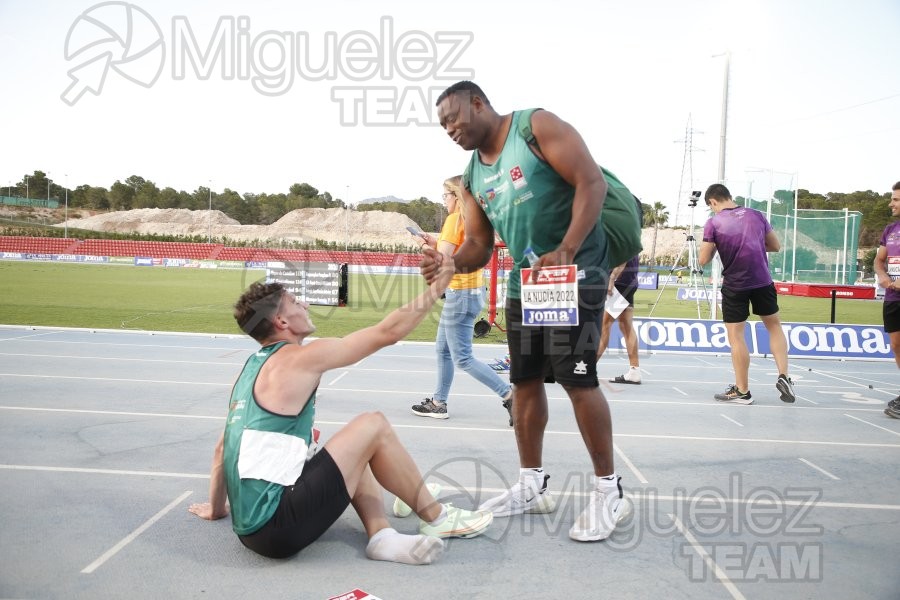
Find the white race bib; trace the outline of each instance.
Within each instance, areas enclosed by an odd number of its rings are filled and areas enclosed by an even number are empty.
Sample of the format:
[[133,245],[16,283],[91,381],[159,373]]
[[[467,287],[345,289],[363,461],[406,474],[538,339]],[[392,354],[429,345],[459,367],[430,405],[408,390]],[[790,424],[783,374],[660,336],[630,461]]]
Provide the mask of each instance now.
[[900,256],[888,256],[887,259],[887,273],[892,279],[896,279],[900,278]]
[[307,458],[307,443],[301,438],[286,434],[249,429],[245,429],[242,434],[238,462],[238,474],[241,479],[258,479],[286,486],[294,484],[301,473]]
[[524,267],[521,271],[521,286],[522,324],[528,326],[578,326],[578,288],[577,284],[578,274],[576,265],[563,265],[560,266],[543,267],[538,273],[536,282],[531,282],[532,269]]

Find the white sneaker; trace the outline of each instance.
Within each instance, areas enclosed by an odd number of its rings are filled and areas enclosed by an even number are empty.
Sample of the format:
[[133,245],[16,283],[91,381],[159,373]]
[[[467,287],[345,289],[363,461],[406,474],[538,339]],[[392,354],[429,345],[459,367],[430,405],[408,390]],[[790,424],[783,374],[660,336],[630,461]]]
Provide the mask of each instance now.
[[492,512],[495,517],[505,517],[525,513],[536,513],[540,514],[553,512],[556,507],[556,502],[547,488],[547,481],[550,475],[544,475],[544,480],[540,490],[534,490],[531,486],[524,484],[521,479],[508,490],[500,495],[485,501],[478,510]]
[[[393,504],[393,514],[397,517],[403,518],[408,516],[412,513],[412,509],[398,497],[396,497]],[[432,496],[436,498],[441,491],[441,487],[440,484],[434,483],[429,483],[425,485]]]
[[617,488],[595,489],[591,492],[590,501],[569,531],[570,538],[577,541],[600,541],[609,537],[615,529],[617,525],[631,516],[633,509],[632,504],[624,499],[621,485],[617,480]]
[[458,508],[449,503],[444,505],[446,510],[446,518],[437,525],[432,525],[420,519],[419,524],[419,534],[436,538],[471,538],[482,534],[491,524],[494,517],[490,512],[482,511],[471,511]]

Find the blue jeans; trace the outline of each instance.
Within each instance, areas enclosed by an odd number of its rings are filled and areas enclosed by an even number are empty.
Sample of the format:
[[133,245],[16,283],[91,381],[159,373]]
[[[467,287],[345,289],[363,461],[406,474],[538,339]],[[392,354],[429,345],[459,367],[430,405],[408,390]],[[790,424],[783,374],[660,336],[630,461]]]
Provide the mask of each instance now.
[[489,388],[502,399],[511,389],[510,384],[502,379],[487,365],[473,357],[472,344],[474,322],[484,305],[484,289],[478,288],[461,290],[447,290],[437,332],[436,345],[438,381],[433,397],[435,401],[446,402],[454,375],[454,365],[464,371]]

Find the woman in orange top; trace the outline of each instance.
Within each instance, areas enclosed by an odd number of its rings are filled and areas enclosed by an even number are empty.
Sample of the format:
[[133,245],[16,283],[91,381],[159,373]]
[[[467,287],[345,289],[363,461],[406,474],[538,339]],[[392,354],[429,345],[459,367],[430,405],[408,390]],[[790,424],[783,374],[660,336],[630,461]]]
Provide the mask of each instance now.
[[[472,341],[475,319],[485,305],[483,269],[472,272],[456,274],[452,279],[446,296],[438,327],[436,342],[438,381],[433,396],[411,407],[413,414],[440,419],[448,419],[447,401],[454,374],[454,366],[461,369],[489,388],[503,400],[503,405],[511,414],[512,388],[510,384],[499,377],[493,369],[473,356]],[[425,243],[448,256],[452,256],[463,242],[465,237],[464,218],[461,201],[461,175],[445,180],[443,199],[449,214],[438,238],[422,233]]]

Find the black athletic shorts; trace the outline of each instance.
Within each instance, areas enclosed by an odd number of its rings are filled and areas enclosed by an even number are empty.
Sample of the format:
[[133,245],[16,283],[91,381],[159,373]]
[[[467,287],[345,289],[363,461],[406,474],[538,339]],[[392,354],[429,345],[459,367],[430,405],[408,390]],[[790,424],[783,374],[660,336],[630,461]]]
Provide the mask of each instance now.
[[338,519],[350,503],[350,497],[346,488],[342,473],[326,449],[322,447],[307,464],[294,485],[284,487],[279,505],[271,519],[256,532],[238,537],[245,546],[261,555],[271,558],[286,558],[292,556],[317,539]]
[[895,332],[900,331],[900,302],[897,301],[883,302],[883,319],[885,332],[890,334]]
[[630,284],[625,284],[620,286],[617,282],[614,286],[619,292],[628,302],[630,307],[634,308],[634,299],[635,293],[638,287],[637,281]]
[[506,307],[507,335],[510,358],[510,382],[515,383],[542,377],[546,382],[575,387],[595,387],[599,385],[596,372],[596,354],[600,337],[600,323],[606,297],[606,285],[579,287],[579,325],[567,327],[539,326],[526,326],[522,324],[522,309],[520,299],[508,299]]
[[750,304],[753,309],[753,314],[760,316],[768,316],[778,312],[777,293],[773,283],[763,287],[733,292],[724,287],[722,289],[722,304],[723,322],[728,323],[737,323],[746,321],[749,316]]

